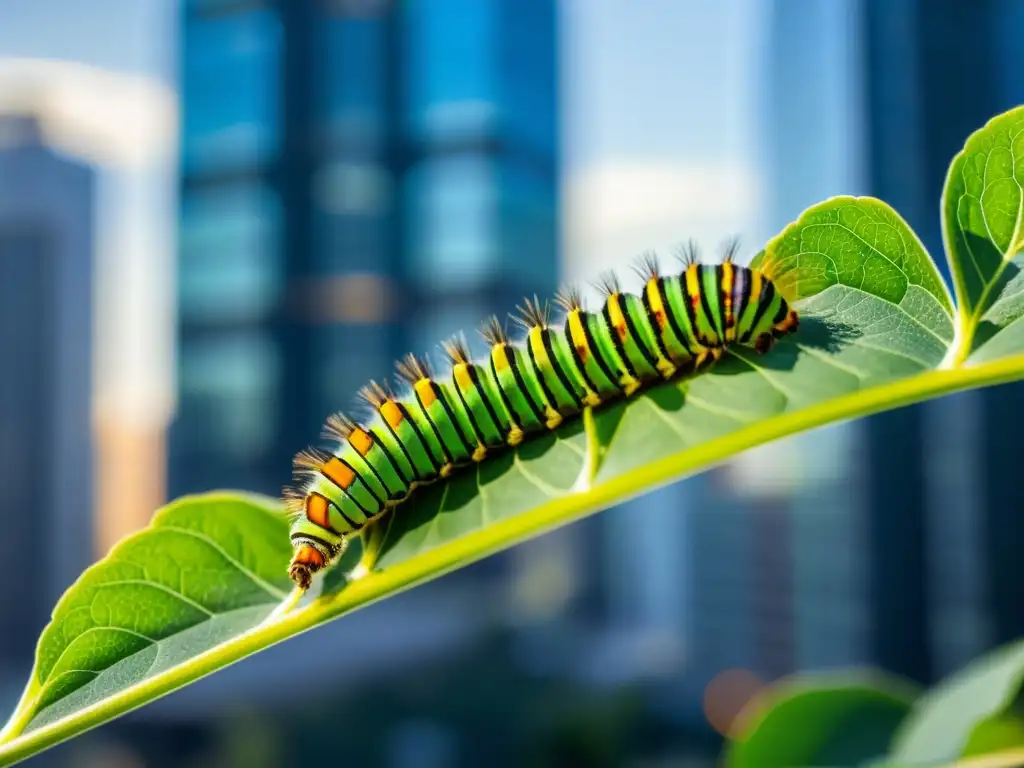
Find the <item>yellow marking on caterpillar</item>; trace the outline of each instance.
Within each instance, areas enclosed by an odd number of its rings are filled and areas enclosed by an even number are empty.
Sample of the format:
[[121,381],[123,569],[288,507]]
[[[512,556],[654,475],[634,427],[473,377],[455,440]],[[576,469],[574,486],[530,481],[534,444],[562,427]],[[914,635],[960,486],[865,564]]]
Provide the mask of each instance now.
[[420,378],[414,385],[414,389],[424,408],[429,408],[437,399],[432,382],[429,378]]
[[535,359],[538,365],[550,365],[550,361],[548,357],[546,348],[543,342],[543,330],[539,327],[533,327],[528,334],[528,343]]
[[322,474],[332,482],[343,490],[350,488],[356,478],[355,472],[347,465],[341,462],[336,456],[326,463],[321,470]]
[[458,363],[453,368],[453,375],[458,386],[463,390],[467,390],[472,389],[474,385],[469,370],[468,364],[464,363]]
[[733,265],[729,262],[723,262],[722,267],[722,279],[720,287],[723,296],[724,316],[725,327],[724,332],[725,341],[731,341],[735,340],[736,334],[736,324],[734,316],[734,312],[732,294],[733,282],[734,278]]
[[670,379],[675,374],[677,367],[670,361],[659,355],[656,365],[656,367],[660,374],[666,379]]
[[602,403],[600,396],[588,389],[582,399],[583,404],[588,406],[595,407]]
[[652,278],[646,285],[647,296],[649,305],[659,330],[663,331],[667,323],[667,319],[664,306],[658,286],[658,282],[656,278]]
[[751,271],[751,289],[750,293],[749,304],[756,304],[760,297],[763,287],[763,281],[762,274],[759,270],[755,269]]
[[698,274],[698,266],[695,264],[688,267],[685,274],[685,279],[687,294],[694,308],[699,308],[701,291]]
[[577,309],[570,312],[567,317],[568,324],[573,345],[576,350],[581,362],[586,362],[590,352],[587,338],[580,314],[580,310]]
[[510,368],[510,363],[505,343],[493,346],[492,353],[492,358],[494,362],[496,370],[499,371]]
[[507,444],[514,447],[522,442],[524,438],[524,432],[518,425],[511,425],[507,439]]
[[487,454],[487,450],[486,446],[482,443],[479,442],[472,455],[472,460],[475,462],[482,462],[486,458]]
[[404,418],[401,410],[394,401],[388,400],[381,404],[379,410],[381,415],[392,428],[396,428],[400,425]]
[[548,406],[545,407],[546,421],[546,426],[550,431],[555,429],[563,422],[563,416],[556,410]]
[[628,333],[626,322],[620,304],[620,294],[615,293],[609,296],[607,301],[611,323],[614,329],[622,341],[626,340]]

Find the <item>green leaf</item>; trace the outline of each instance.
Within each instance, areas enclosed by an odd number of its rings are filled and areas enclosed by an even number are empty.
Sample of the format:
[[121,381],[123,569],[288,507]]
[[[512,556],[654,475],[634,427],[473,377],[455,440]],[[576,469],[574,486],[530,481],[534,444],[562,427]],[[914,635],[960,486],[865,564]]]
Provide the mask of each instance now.
[[[963,389],[1024,378],[1024,355],[995,357],[964,367],[948,365],[954,310],[933,262],[903,220],[883,202],[867,198],[839,197],[813,207],[767,245],[757,262],[770,265],[775,279],[801,313],[801,329],[763,357],[745,349],[731,352],[711,370],[694,378],[663,384],[625,403],[584,414],[583,418],[425,490],[370,530],[347,564],[326,573],[320,594],[270,613],[285,587],[288,540],[274,501],[218,495],[184,499],[160,513],[150,528],[120,546],[69,590],[44,636],[25,697],[0,738],[0,765],[27,756],[290,636],[668,482],[702,470],[752,446],[832,422],[857,417]],[[214,543],[186,551],[162,526],[181,515]],[[107,594],[131,595],[131,602],[110,603]],[[99,581],[139,581],[112,589]]]
[[890,753],[893,758],[903,762],[921,764],[948,762],[960,757],[980,754],[1007,747],[1024,746],[1024,727],[1015,706],[1024,685],[1024,641],[998,649],[974,661],[920,698],[899,730]]
[[942,199],[943,231],[959,304],[957,345],[951,360],[957,365],[973,355],[974,363],[1024,351],[1021,334],[1004,334],[1024,313],[1024,284],[1020,278],[1020,253],[1024,245],[1024,108],[1018,107],[995,118],[969,137],[964,148],[954,159],[948,173]]
[[909,711],[916,692],[911,685],[901,680],[872,675],[846,674],[797,678],[773,685],[757,696],[740,716],[742,727],[726,747],[725,765],[731,768],[790,768],[796,766],[860,766],[885,755],[893,733]]

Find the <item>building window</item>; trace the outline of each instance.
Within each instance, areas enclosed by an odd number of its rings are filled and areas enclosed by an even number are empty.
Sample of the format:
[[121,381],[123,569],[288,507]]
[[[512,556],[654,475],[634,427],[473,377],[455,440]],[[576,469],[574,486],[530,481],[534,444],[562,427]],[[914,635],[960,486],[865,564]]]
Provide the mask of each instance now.
[[354,404],[357,390],[371,379],[381,380],[390,377],[393,369],[394,353],[390,345],[390,333],[388,325],[378,324],[353,326],[345,324],[317,327],[312,330],[314,343],[319,401],[318,409],[324,417],[335,411],[349,411]]
[[265,163],[277,152],[279,141],[279,79],[281,32],[278,20],[271,10],[259,9],[246,12],[208,18],[191,18],[186,23],[183,81],[183,162],[186,173],[207,173],[240,169]]
[[376,153],[382,145],[386,129],[385,78],[386,59],[383,22],[379,17],[328,16],[320,23],[320,43],[323,47],[318,75],[323,78],[321,95],[328,138],[332,147],[368,154]]
[[181,346],[179,366],[180,409],[186,420],[186,442],[200,454],[218,456],[230,462],[245,463],[258,460],[273,448],[280,374],[280,361],[273,341],[262,333],[247,331],[188,341]]
[[391,261],[388,230],[393,186],[392,177],[385,167],[376,164],[338,161],[323,165],[314,175],[313,186],[315,240],[313,262],[317,272],[334,274],[354,271],[389,272]]
[[533,284],[549,285],[556,280],[558,267],[557,191],[555,178],[541,173],[534,168],[507,161],[501,163],[498,179],[499,214],[501,223],[502,262],[506,273],[515,277],[517,283],[527,289]]
[[485,157],[467,155],[426,160],[412,169],[405,180],[406,203],[409,211],[409,244],[411,277],[425,288],[439,290],[471,288],[484,282],[495,274],[498,254],[494,163]]
[[406,16],[403,26],[407,33],[405,63],[407,132],[412,138],[422,141],[448,140],[478,136],[489,132],[496,118],[497,85],[494,49],[497,21],[497,6],[494,0],[450,0],[443,4],[424,2],[403,5]]
[[259,185],[239,185],[214,191],[187,194],[182,201],[179,250],[179,309],[184,321],[203,323],[235,322],[262,318],[275,309],[279,301],[282,281],[278,242],[280,223],[280,202],[269,188]]
[[556,158],[559,146],[558,123],[558,47],[555,23],[558,9],[549,2],[525,2],[517,5],[514,12],[506,12],[502,18],[501,34],[503,42],[498,66],[501,73],[501,132],[514,144],[527,147],[530,151],[546,158]]

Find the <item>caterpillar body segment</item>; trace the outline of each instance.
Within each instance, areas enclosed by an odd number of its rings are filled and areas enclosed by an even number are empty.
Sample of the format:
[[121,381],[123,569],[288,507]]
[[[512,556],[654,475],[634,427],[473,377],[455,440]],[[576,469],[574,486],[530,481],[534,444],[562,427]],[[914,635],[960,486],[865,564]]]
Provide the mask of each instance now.
[[767,353],[776,339],[797,330],[799,318],[765,271],[734,264],[735,242],[720,264],[700,264],[693,243],[681,250],[682,271],[663,275],[654,256],[645,253],[636,269],[644,283],[637,294],[624,292],[613,275],[601,279],[604,304],[597,312],[586,311],[576,291],[561,292],[554,301],[564,313],[559,326],[549,323],[549,305],[535,298],[524,303],[515,319],[525,335],[514,343],[497,317],[490,318],[481,331],[490,348],[485,358],[474,361],[461,335],[441,344],[451,370],[437,378],[426,359],[409,355],[396,366],[408,389],[400,395],[372,381],[360,393],[372,410],[364,425],[339,414],[329,419],[324,433],[334,444],[333,450],[309,449],[295,457],[297,484],[285,490],[285,501],[294,518],[290,533],[294,549],[289,574],[302,590],[310,585],[313,575],[341,557],[349,539],[425,485],[578,416],[583,409],[630,396],[645,386],[686,373],[699,372],[721,357],[729,345],[742,345]]

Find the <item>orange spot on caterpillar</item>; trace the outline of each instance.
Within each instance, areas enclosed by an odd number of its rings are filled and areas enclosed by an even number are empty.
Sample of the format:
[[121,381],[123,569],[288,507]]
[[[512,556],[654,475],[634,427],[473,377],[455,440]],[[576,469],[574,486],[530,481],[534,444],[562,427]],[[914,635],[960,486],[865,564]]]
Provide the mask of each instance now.
[[427,408],[435,402],[437,398],[432,381],[428,378],[421,378],[414,384],[414,388],[424,408]]
[[359,428],[354,428],[349,437],[349,442],[358,453],[362,456],[366,456],[372,448],[373,444],[373,440],[367,432]]
[[329,502],[325,497],[319,494],[310,494],[307,500],[306,507],[306,516],[309,521],[318,526],[333,531],[329,518]]
[[401,410],[394,401],[388,400],[381,404],[379,410],[381,415],[392,428],[396,428],[400,425],[404,418]]
[[325,464],[321,471],[324,476],[343,490],[347,490],[352,485],[356,478],[356,475],[353,469],[335,457]]
[[322,568],[325,562],[321,553],[314,547],[307,544],[303,544],[296,550],[292,560],[293,564],[299,563],[311,566],[316,569]]

